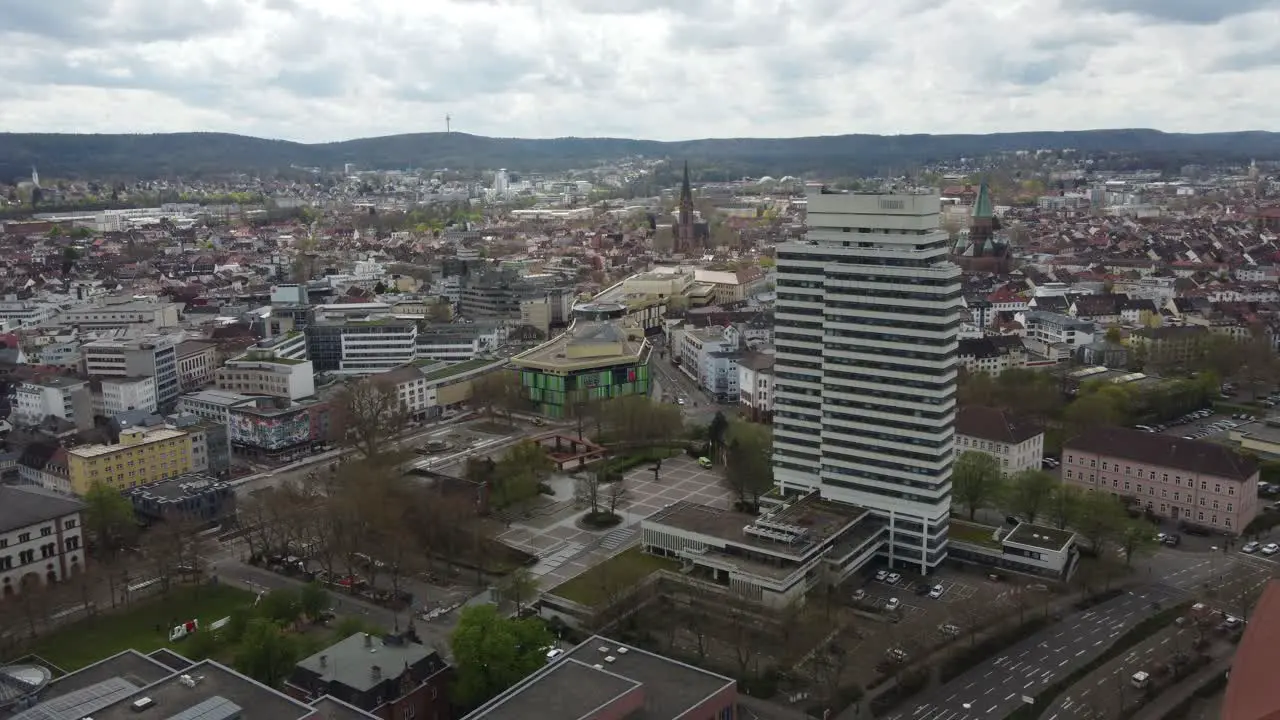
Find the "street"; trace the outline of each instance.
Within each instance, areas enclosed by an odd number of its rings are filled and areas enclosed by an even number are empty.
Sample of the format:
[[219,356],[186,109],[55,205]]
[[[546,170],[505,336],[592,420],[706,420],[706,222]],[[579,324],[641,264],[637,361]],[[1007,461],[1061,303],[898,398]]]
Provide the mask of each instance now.
[[1123,595],[1085,611],[1078,612],[1010,648],[999,656],[983,663],[939,689],[922,695],[903,711],[890,716],[888,720],[965,720],[970,717],[998,720],[1007,716],[1048,687],[1103,654],[1112,643],[1140,622],[1158,612],[1157,606],[1164,606],[1182,596],[1177,590],[1166,586],[1151,585]]

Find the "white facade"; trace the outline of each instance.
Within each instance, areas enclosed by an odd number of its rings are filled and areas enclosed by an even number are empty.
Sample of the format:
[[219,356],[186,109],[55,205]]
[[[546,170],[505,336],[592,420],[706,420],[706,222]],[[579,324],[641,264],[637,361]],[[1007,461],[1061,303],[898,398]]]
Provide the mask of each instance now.
[[95,413],[105,417],[137,409],[142,409],[154,412],[158,409],[155,381],[153,377],[140,377],[136,378],[104,378],[101,382],[101,394],[94,399],[101,398],[100,403],[95,403]]
[[772,416],[774,409],[774,370],[772,366],[765,368],[756,369],[746,364],[738,364],[739,399],[742,405],[749,408],[748,413],[753,419],[759,420],[766,419]]
[[128,341],[100,340],[87,343],[81,347],[85,364],[86,373],[91,376],[103,378],[111,377],[124,378],[150,376],[155,378],[157,401],[162,406],[176,399],[181,391],[176,354],[176,346],[180,338],[172,335],[151,335],[139,340]]
[[24,583],[44,585],[60,581],[84,568],[84,553],[80,511],[82,506],[78,501],[42,490],[16,487],[2,487],[0,491],[0,596],[5,598],[21,593]]
[[212,389],[190,393],[180,397],[175,410],[179,413],[189,413],[204,420],[229,426],[231,410],[240,407],[256,405],[257,401],[254,397],[226,391]]
[[958,329],[963,313],[960,268],[947,260],[948,233],[939,229],[940,198],[935,194],[809,194],[806,240],[778,245],[774,438],[775,477],[783,488],[819,489],[823,497],[866,507],[887,520],[889,539],[883,550],[892,566],[910,565],[925,573],[946,559],[956,403]]
[[387,371],[411,362],[416,358],[416,326],[411,324],[403,328],[386,327],[374,334],[344,331],[341,337],[341,347],[342,359],[338,374],[365,375]]
[[1044,434],[1041,433],[1017,443],[1012,443],[975,436],[965,435],[957,432],[955,453],[958,457],[960,453],[968,451],[978,452],[989,455],[997,460],[1005,475],[1014,475],[1022,471],[1042,469]]
[[[74,380],[63,378],[52,378],[48,381],[23,383],[15,390],[14,418],[17,423],[28,425],[38,424],[46,417],[50,415],[72,422],[76,422],[77,408],[75,397],[77,393],[83,393],[88,398],[88,381]],[[78,411],[83,412],[89,409],[81,407]]]
[[13,321],[21,326],[37,325],[55,317],[60,313],[60,309],[56,304],[48,303],[41,303],[25,300],[19,300],[14,296],[10,296],[0,302],[0,319]]
[[228,361],[224,367],[218,369],[215,374],[215,383],[219,390],[250,395],[262,395],[299,400],[315,394],[314,371],[312,363],[306,360],[256,359],[251,355],[245,355]]
[[700,387],[725,402],[739,402],[738,354],[736,341],[727,337],[724,328],[714,328],[702,329],[685,329],[674,334],[674,340],[682,371],[697,382]]

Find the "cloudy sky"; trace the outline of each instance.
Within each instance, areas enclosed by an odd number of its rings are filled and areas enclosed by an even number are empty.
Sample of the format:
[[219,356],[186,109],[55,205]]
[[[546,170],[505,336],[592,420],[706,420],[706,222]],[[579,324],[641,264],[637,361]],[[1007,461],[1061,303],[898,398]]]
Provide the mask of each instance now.
[[311,142],[443,129],[449,113],[455,130],[497,136],[624,136],[667,140],[704,137],[975,132],[1146,126],[1178,132],[1280,128],[1280,0],[355,0],[0,0],[0,131],[108,132],[223,131]]

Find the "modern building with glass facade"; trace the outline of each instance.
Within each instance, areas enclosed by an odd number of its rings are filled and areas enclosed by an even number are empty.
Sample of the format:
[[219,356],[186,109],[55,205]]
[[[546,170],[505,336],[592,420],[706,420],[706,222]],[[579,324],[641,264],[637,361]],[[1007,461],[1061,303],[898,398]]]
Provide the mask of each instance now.
[[652,350],[640,327],[628,328],[614,323],[578,321],[563,334],[544,344],[512,358],[511,363],[518,373],[523,394],[536,406],[538,412],[551,418],[565,418],[574,416],[575,409],[591,402],[629,395],[648,395],[650,388],[648,361]]
[[774,443],[775,477],[783,490],[819,490],[823,498],[865,507],[888,522],[889,535],[882,551],[892,565],[927,572],[945,559],[951,494],[958,338],[962,304],[960,267],[948,261],[947,233],[939,229],[940,200],[937,194],[820,194],[809,195],[806,237],[778,247],[777,284]]

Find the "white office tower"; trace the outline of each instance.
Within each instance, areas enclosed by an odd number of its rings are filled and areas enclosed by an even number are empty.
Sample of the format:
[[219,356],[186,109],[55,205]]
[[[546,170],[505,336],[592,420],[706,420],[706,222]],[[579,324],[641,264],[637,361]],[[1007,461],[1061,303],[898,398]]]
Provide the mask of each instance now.
[[819,488],[823,498],[867,507],[887,522],[890,537],[883,551],[893,566],[927,571],[945,560],[951,495],[958,336],[961,319],[961,269],[947,259],[948,233],[939,229],[940,196],[929,194],[809,194],[806,240],[779,245],[777,271],[774,462],[776,480],[784,489]]
[[509,180],[506,169],[500,169],[495,173],[493,185],[494,193],[499,196],[504,196],[508,194],[509,190]]

